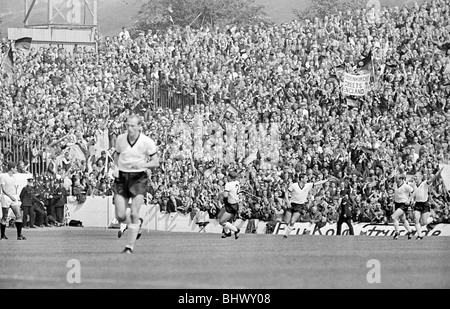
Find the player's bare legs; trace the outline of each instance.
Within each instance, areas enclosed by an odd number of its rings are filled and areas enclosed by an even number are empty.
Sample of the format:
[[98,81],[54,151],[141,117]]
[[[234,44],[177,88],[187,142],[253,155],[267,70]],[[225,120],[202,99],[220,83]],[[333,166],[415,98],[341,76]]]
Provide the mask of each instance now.
[[295,222],[297,221],[300,216],[300,213],[298,212],[291,213],[290,211],[286,211],[284,221],[286,224],[287,225],[284,237],[286,239],[293,230]]
[[403,214],[402,218],[403,224],[406,229],[408,232],[408,239],[410,239],[412,234],[412,232],[411,228],[409,224],[409,222],[406,217],[406,214]]
[[395,230],[395,234],[394,239],[398,239],[399,231],[399,220],[401,220],[404,226],[408,232],[408,238],[410,239],[411,232],[412,232],[408,221],[406,217],[406,215],[403,210],[399,208],[399,209],[396,210],[392,216],[392,218]]
[[130,219],[131,221],[128,225],[128,242],[126,246],[126,248],[128,248],[132,250],[134,250],[134,246],[136,241],[137,240],[141,225],[141,221],[139,217],[140,208],[141,206],[144,202],[144,196],[142,195],[136,195],[138,196],[132,198],[132,202],[130,206],[131,211],[130,215]]
[[2,218],[0,223],[1,235],[1,240],[8,239],[6,236],[6,230],[7,222],[8,210],[9,208],[2,207]]
[[392,217],[393,223],[395,230],[395,234],[394,239],[398,239],[399,231],[399,219],[404,213],[402,209],[398,209],[393,213]]
[[417,239],[421,239],[422,238],[421,233],[421,225],[420,221],[421,219],[421,212],[419,211],[414,211],[414,221],[417,235]]
[[[120,222],[119,225],[118,238],[121,238],[126,230],[127,230],[128,225],[126,223]],[[126,214],[127,218],[129,218],[131,213],[131,211],[130,207],[127,207],[126,210]]]
[[26,239],[22,234],[22,226],[23,218],[22,213],[21,206],[20,202],[15,202],[10,206],[16,218],[15,221],[17,232],[17,239],[20,240],[26,240]]
[[422,226],[426,226],[427,225],[427,221],[430,215],[430,213],[428,212],[422,213],[419,211],[415,211],[414,213],[415,225],[417,232],[417,238],[415,239],[423,239],[423,237],[421,234]]
[[235,234],[236,236],[238,232],[240,230],[228,221],[234,216],[234,215],[225,211],[224,211],[222,215],[219,218],[219,224],[223,227],[225,234],[225,235],[229,234],[229,230],[233,231]]
[[[227,228],[222,224],[221,224],[223,228],[223,236],[221,237],[226,238],[224,237],[229,236],[229,232],[228,228]],[[225,213],[225,207],[222,207],[220,210],[218,215],[217,218],[222,218],[222,217]]]
[[0,223],[1,235],[1,239],[8,239],[6,236],[6,227],[8,223],[7,220],[9,208],[12,210],[15,216],[15,223],[17,231],[17,239],[20,240],[26,240],[26,239],[22,234],[22,212],[20,207],[20,203],[14,202],[7,208],[2,206],[2,219]]
[[131,217],[130,213],[127,213],[127,211],[128,199],[126,199],[122,196],[118,194],[115,194],[114,198],[115,212],[116,218],[120,223],[124,223],[127,224],[131,223]]

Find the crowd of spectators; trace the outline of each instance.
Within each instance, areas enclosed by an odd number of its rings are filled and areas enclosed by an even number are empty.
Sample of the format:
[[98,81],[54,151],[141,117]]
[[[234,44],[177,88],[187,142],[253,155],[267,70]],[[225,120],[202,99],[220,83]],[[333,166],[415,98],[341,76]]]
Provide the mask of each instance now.
[[[108,129],[111,155],[117,135],[122,132],[126,116],[135,112],[144,116],[144,132],[157,141],[161,158],[161,168],[150,173],[149,199],[164,211],[191,213],[206,211],[214,219],[222,205],[220,196],[228,172],[237,170],[244,190],[239,217],[273,222],[280,219],[285,202],[285,190],[300,173],[308,175],[309,181],[332,179],[311,193],[310,208],[315,210],[299,219],[309,221],[319,211],[323,222],[336,222],[340,192],[348,187],[354,206],[354,222],[388,223],[390,219],[392,200],[392,176],[399,173],[412,174],[420,170],[431,175],[438,171],[440,163],[448,163],[450,150],[450,0],[435,0],[402,8],[363,9],[309,20],[297,20],[279,25],[261,24],[240,28],[171,28],[164,32],[149,31],[131,39],[125,28],[116,38],[97,36],[98,50],[76,46],[72,52],[61,46],[31,49],[29,53],[15,55],[15,76],[13,84],[3,75],[0,79],[1,130],[26,136],[33,140],[40,139],[47,147],[35,156],[55,163],[46,165],[46,174],[71,179],[71,186],[87,187],[107,195],[111,193],[110,164],[91,156],[83,160],[63,156],[73,144],[88,152],[104,129]],[[358,74],[363,60],[370,56],[371,88],[365,97],[343,97],[340,87],[342,71]],[[168,88],[172,93],[197,94],[197,104],[176,110],[158,107],[154,94],[155,85]],[[440,177],[430,191],[430,202],[435,220],[448,221],[450,195]],[[7,51],[7,42],[3,41],[2,52]],[[271,142],[270,137],[277,137],[278,141]]]

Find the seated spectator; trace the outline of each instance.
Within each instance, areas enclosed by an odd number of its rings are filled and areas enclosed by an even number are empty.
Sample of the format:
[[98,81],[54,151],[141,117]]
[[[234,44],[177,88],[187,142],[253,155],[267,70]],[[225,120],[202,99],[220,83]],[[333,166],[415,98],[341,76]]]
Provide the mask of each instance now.
[[64,156],[61,160],[62,167],[65,172],[68,172],[69,170],[72,166],[72,161],[69,156],[69,152],[67,150],[65,153],[64,151]]
[[311,217],[310,213],[304,208],[300,210],[300,215],[298,221],[299,222],[307,222],[311,223],[312,218]]
[[253,207],[250,207],[250,210],[249,217],[246,229],[246,233],[251,233],[256,234],[257,232],[258,225],[258,221],[263,219],[263,214],[261,206],[259,203],[255,203]]
[[[110,196],[114,195],[113,194],[113,190],[112,190],[110,185],[106,182],[105,181],[101,181],[99,190],[100,192],[100,194],[99,195],[103,197]],[[87,193],[89,193],[88,191]]]
[[320,229],[326,225],[326,217],[323,216],[322,212],[318,210],[318,206],[312,206],[310,213],[311,217],[310,223],[316,224],[312,233],[313,235]]
[[372,211],[373,214],[372,223],[380,224],[384,224],[387,223],[387,219],[383,210],[380,203],[376,203],[373,208]]
[[183,206],[182,201],[171,194],[168,199],[167,204],[167,206],[166,210],[168,213],[177,212],[179,208]]
[[337,222],[339,218],[339,214],[335,209],[334,207],[330,206],[328,206],[326,211],[327,221],[328,224],[332,224],[337,223]]
[[196,213],[194,219],[194,220],[199,227],[205,232],[205,227],[210,223],[209,221],[210,217],[209,216],[209,212],[204,208],[200,208]]
[[364,204],[363,204],[361,208],[363,209],[359,217],[357,222],[364,223],[370,223],[372,222],[374,218],[373,213],[372,213],[370,208],[368,207],[366,203]]
[[447,207],[443,210],[442,219],[442,223],[444,223],[449,224],[450,222],[450,211],[448,207]]
[[75,177],[72,187],[72,193],[74,197],[75,195],[78,204],[83,204],[86,200],[86,188],[83,186],[82,185],[80,179],[77,177]]
[[169,198],[166,196],[161,196],[163,197],[159,200],[160,204],[159,204],[161,212],[172,213],[176,211],[176,210],[173,206],[173,204],[169,206]]
[[355,223],[358,223],[363,221],[360,221],[362,217],[362,215],[361,208],[357,207],[355,207],[353,211],[352,217],[352,221]]

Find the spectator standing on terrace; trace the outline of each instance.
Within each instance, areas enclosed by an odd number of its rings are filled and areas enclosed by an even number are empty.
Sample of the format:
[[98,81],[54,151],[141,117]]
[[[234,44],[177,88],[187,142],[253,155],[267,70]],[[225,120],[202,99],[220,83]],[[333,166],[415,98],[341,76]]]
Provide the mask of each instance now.
[[119,38],[125,42],[125,41],[129,40],[131,36],[130,35],[130,34],[128,30],[124,25],[122,28],[122,30],[119,34]]
[[67,172],[69,171],[73,164],[68,151],[66,151],[64,152],[64,156],[61,160],[61,163],[64,171]]
[[[107,160],[107,152],[103,150],[102,152],[101,150],[101,155],[96,161],[97,166],[101,166],[102,167],[106,166]],[[100,163],[101,162],[103,163]]]
[[326,216],[325,218],[320,210],[319,210],[317,205],[313,205],[310,210],[311,214],[311,219],[310,223],[313,224],[314,224],[314,228],[312,232],[312,236],[313,235],[319,230],[326,225]]
[[26,165],[24,161],[22,160],[20,160],[17,168],[19,174],[20,173],[28,173],[29,171],[28,172],[29,165]]
[[270,207],[270,214],[268,222],[266,224],[266,234],[271,234],[274,230],[277,223],[282,223],[285,210],[283,208],[281,203],[277,203],[271,206]]

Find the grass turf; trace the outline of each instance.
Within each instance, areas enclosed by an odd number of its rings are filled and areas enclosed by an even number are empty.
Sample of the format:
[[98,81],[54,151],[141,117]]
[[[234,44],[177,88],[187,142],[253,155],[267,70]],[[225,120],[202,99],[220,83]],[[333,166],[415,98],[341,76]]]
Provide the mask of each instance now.
[[[96,289],[117,288],[178,289],[273,289],[338,288],[450,288],[450,239],[446,237],[430,237],[420,241],[403,237],[395,241],[390,237],[346,236],[302,236],[292,235],[286,239],[279,235],[242,234],[238,240],[231,238],[221,239],[219,234],[197,233],[145,232],[137,242],[133,256],[120,253],[127,241],[127,233],[119,240],[116,229],[104,229],[63,227],[32,230],[24,230],[27,241],[17,241],[13,229],[7,229],[8,240],[0,241],[0,288],[92,288]],[[81,284],[69,284],[66,277],[72,266],[67,262],[74,259],[80,262]],[[366,275],[373,267],[367,263],[373,259],[380,261],[381,283],[369,284]]]

